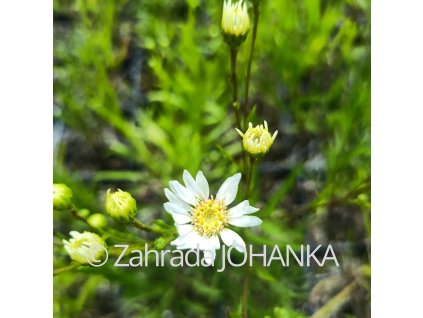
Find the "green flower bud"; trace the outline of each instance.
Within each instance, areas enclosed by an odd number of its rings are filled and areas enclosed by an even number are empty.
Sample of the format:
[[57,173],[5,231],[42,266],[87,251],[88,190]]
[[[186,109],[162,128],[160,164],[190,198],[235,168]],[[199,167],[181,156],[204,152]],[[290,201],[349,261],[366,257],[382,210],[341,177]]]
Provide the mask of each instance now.
[[247,7],[246,0],[234,0],[234,4],[231,0],[225,0],[223,8],[221,25],[224,38],[225,42],[232,47],[236,47],[243,43],[245,40],[249,31],[250,23]]
[[90,211],[88,209],[82,208],[84,209],[79,209],[77,212],[78,216],[80,216],[84,218],[86,218],[90,215]]
[[95,213],[88,217],[87,221],[89,225],[93,227],[93,228],[97,228],[100,229],[106,227],[108,222],[106,217],[102,214],[98,213]]
[[107,246],[103,239],[99,236],[97,234],[85,231],[82,233],[75,231],[70,232],[71,239],[67,240],[63,240],[64,247],[68,253],[71,259],[82,264],[88,264],[90,260],[91,263],[96,262],[104,258],[106,255]]
[[62,210],[67,208],[71,205],[72,195],[73,197],[72,190],[64,184],[53,184],[53,208],[56,210]]
[[109,215],[116,220],[122,222],[127,222],[131,221],[134,217],[136,213],[137,209],[135,200],[130,193],[123,191],[119,189],[114,193],[109,189],[107,192],[106,206],[106,210]]

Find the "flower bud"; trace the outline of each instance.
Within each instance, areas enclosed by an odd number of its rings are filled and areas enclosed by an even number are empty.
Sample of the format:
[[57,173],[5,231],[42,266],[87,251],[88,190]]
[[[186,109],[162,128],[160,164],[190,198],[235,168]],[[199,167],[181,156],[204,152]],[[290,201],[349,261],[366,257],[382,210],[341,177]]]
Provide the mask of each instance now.
[[97,234],[85,231],[82,233],[75,231],[70,232],[71,239],[67,240],[63,240],[64,247],[68,253],[71,259],[82,264],[88,264],[90,260],[92,264],[92,262],[96,262],[104,258],[106,255],[107,246],[103,239],[99,236]]
[[246,0],[233,0],[236,2],[232,3],[232,0],[225,0],[223,8],[221,25],[224,38],[225,42],[229,45],[233,47],[237,47],[244,42],[247,36],[249,30],[250,24],[247,7]]
[[78,209],[77,214],[79,216],[85,218],[89,217],[90,213],[91,212],[87,209],[83,208],[82,209]]
[[107,192],[106,206],[106,210],[109,215],[116,220],[122,222],[127,222],[131,221],[134,217],[136,213],[137,209],[135,200],[130,193],[123,191],[119,189],[114,193],[109,189]]
[[108,222],[107,219],[104,215],[99,213],[95,213],[95,214],[90,215],[87,220],[88,224],[94,228],[100,229],[106,227]]
[[274,141],[277,135],[278,131],[275,131],[272,137],[268,130],[268,126],[266,121],[264,121],[264,125],[257,125],[255,128],[250,121],[247,131],[243,134],[239,129],[235,129],[242,138],[243,138],[242,142],[244,150],[253,156],[258,157],[264,156],[268,152]]
[[62,210],[67,208],[71,205],[72,195],[72,190],[64,184],[53,184],[53,208],[56,210]]

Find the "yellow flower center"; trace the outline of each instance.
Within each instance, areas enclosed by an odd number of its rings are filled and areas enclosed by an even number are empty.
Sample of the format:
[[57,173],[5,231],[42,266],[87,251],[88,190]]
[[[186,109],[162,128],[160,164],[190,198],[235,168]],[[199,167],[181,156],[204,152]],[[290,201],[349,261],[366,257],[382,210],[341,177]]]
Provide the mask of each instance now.
[[192,215],[192,222],[196,230],[200,235],[205,236],[211,236],[216,234],[222,230],[227,225],[228,221],[227,209],[223,201],[217,200],[212,198],[200,202],[194,209]]
[[84,238],[79,238],[81,239],[77,239],[72,242],[71,243],[71,247],[75,249],[77,249],[81,247],[84,243],[88,241],[88,239]]

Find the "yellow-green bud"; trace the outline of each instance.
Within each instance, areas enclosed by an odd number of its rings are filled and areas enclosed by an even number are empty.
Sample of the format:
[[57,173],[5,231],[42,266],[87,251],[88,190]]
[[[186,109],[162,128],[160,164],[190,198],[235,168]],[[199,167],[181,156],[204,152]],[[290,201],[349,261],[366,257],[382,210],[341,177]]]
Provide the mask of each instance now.
[[88,209],[82,208],[84,209],[80,209],[77,211],[77,215],[83,217],[83,218],[87,218],[90,214],[90,211]]
[[123,191],[119,189],[115,192],[111,192],[110,189],[107,191],[106,208],[107,212],[110,216],[118,221],[123,222],[127,222],[131,221],[134,217],[136,213],[137,209],[135,200],[130,193]]
[[222,20],[221,25],[224,38],[225,42],[232,47],[236,47],[245,41],[249,30],[250,24],[246,0],[234,0],[234,4],[231,0],[225,0],[223,5]]
[[264,121],[264,125],[257,125],[255,128],[250,121],[247,131],[243,134],[239,129],[235,129],[242,138],[243,138],[242,142],[244,150],[253,156],[258,157],[264,156],[268,152],[274,141],[277,135],[278,131],[277,131],[271,136],[268,130],[268,126],[266,121]]
[[103,239],[99,236],[97,234],[85,231],[82,233],[75,231],[70,232],[71,239],[67,240],[63,240],[64,247],[68,253],[71,259],[82,264],[95,263],[104,258],[106,255],[107,246]]
[[97,228],[100,229],[106,227],[108,222],[106,217],[102,214],[98,213],[95,213],[88,217],[87,221],[89,225],[93,227],[93,228]]
[[72,195],[72,190],[64,184],[53,184],[53,208],[56,210],[62,210],[67,208],[71,205]]

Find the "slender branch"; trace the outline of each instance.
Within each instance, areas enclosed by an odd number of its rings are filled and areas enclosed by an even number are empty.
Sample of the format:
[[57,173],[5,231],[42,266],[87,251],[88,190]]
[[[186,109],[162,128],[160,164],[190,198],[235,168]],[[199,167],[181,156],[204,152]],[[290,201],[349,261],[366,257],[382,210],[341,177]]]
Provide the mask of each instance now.
[[81,216],[81,215],[78,214],[78,210],[76,206],[73,203],[70,210],[70,212],[73,216],[86,224],[91,228],[93,228],[88,222],[86,218]]
[[[242,309],[242,318],[247,318],[247,306],[249,287],[249,278],[252,267],[247,266],[246,271],[244,275],[243,288],[241,303]],[[246,185],[245,198],[248,198],[252,184],[253,174],[258,159],[250,156],[248,156],[249,162],[249,164]],[[247,259],[249,259],[249,257],[248,252],[249,254],[248,247],[247,250]]]
[[152,233],[160,234],[164,233],[164,230],[156,228],[149,226],[134,218],[131,224],[135,227],[141,230]]
[[[248,316],[247,309],[248,295],[250,278],[251,272],[253,268],[247,265],[246,269],[245,270],[243,283],[242,287],[241,304],[241,314],[242,318],[247,318]],[[247,249],[247,259],[249,259],[250,258],[248,248]]]
[[231,70],[232,92],[233,92],[232,106],[234,107],[235,111],[236,118],[239,129],[242,129],[241,125],[240,108],[239,102],[238,99],[238,84],[236,66],[237,56],[238,50],[236,47],[230,46],[230,50]]
[[82,265],[78,263],[72,263],[68,265],[60,268],[53,269],[53,276],[76,269]]
[[245,95],[244,108],[245,112],[244,117],[244,126],[245,126],[249,111],[249,91],[251,74],[251,70],[253,58],[256,39],[259,19],[260,13],[260,6],[259,8],[260,0],[255,0],[257,1],[253,1],[254,19],[253,24],[252,37],[250,49],[248,62],[247,67],[247,71],[245,87]]
[[327,201],[317,202],[314,201],[310,203],[304,205],[294,210],[289,213],[291,216],[297,216],[302,214],[306,212],[311,209],[316,209],[317,207],[334,205],[342,203],[347,201],[355,197],[359,194],[365,191],[368,191],[370,187],[370,183],[367,181],[355,189],[341,197],[336,197],[331,199]]
[[233,92],[233,103],[237,102],[238,100],[238,95],[237,78],[236,67],[237,53],[238,51],[236,47],[232,47],[231,45],[230,49],[231,67],[232,84]]
[[252,183],[253,172],[255,168],[256,163],[258,159],[257,158],[253,158],[250,156],[248,156],[249,160],[248,172],[247,176],[246,185],[245,197],[246,199],[249,195],[251,189]]
[[97,232],[103,235],[107,238],[111,238],[117,240],[126,241],[128,237],[124,237],[118,236],[102,229],[91,226],[86,218],[78,214],[78,210],[76,206],[74,205],[72,205],[70,210],[69,210],[72,215],[72,216],[86,224],[93,232]]

